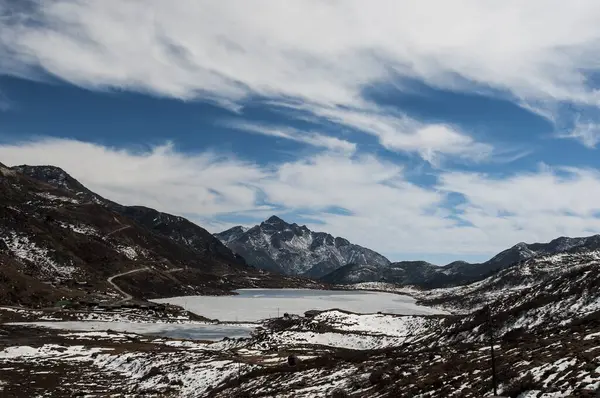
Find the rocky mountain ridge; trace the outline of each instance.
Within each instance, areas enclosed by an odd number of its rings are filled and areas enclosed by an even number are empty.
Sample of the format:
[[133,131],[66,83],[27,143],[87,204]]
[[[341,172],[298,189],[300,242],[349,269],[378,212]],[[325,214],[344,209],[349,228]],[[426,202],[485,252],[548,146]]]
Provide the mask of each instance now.
[[142,206],[124,206],[107,199],[91,191],[63,170],[54,166],[34,166],[22,165],[11,168],[14,170],[37,180],[68,191],[74,194],[80,201],[98,204],[118,213],[159,234],[207,255],[226,258],[234,263],[245,264],[243,258],[236,256],[216,239],[213,235],[201,227],[182,217],[173,215]]
[[300,275],[313,278],[319,278],[349,263],[354,263],[367,266],[375,266],[384,267],[390,264],[389,260],[383,256],[369,249],[351,243],[346,239],[321,232],[314,232],[306,227],[288,223],[275,215],[260,224],[246,230],[238,226],[214,235],[233,251],[245,258],[248,263],[258,268],[282,273],[288,275]]
[[405,261],[390,263],[387,267],[366,266],[355,264],[348,264],[323,277],[323,281],[336,284],[346,284],[366,282],[386,282],[404,285],[413,285],[428,288],[436,288],[461,285],[480,280],[513,264],[533,258],[563,253],[592,251],[600,249],[600,234],[595,236],[574,238],[566,237],[559,237],[547,243],[537,243],[529,244],[521,242],[510,248],[501,252],[486,262],[477,264],[460,261],[453,262],[445,266],[438,266],[422,261]]
[[98,205],[132,221],[136,224],[204,256],[215,260],[224,259],[228,262],[243,267],[247,262],[252,266],[286,275],[301,275],[335,284],[345,284],[365,282],[386,282],[430,288],[456,286],[480,280],[515,263],[539,256],[568,252],[583,252],[600,248],[600,235],[578,238],[561,237],[546,243],[527,244],[522,242],[498,254],[486,262],[478,264],[456,261],[444,266],[438,266],[422,261],[411,261],[391,262],[383,256],[369,249],[352,244],[345,239],[321,232],[310,231],[307,227],[288,223],[275,216],[252,228],[236,227],[215,235],[183,218],[140,206],[124,206],[104,198],[89,190],[63,170],[53,166],[18,166],[10,168],[3,166],[6,173],[17,173],[26,175],[51,187],[67,191],[74,195],[74,200],[87,205]]

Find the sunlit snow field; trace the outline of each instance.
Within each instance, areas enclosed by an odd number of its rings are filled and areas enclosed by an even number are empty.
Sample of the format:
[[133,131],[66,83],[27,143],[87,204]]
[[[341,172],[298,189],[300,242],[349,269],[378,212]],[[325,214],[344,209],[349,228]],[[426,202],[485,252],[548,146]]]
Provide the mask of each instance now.
[[208,318],[223,321],[236,321],[253,322],[272,317],[281,316],[285,313],[302,315],[305,311],[314,309],[325,310],[335,308],[358,313],[374,313],[379,312],[406,315],[420,315],[441,314],[445,312],[432,308],[416,305],[414,299],[410,297],[391,293],[359,291],[335,291],[300,289],[241,289],[236,291],[240,295],[232,296],[188,296],[154,300],[155,302],[179,305],[189,311]]

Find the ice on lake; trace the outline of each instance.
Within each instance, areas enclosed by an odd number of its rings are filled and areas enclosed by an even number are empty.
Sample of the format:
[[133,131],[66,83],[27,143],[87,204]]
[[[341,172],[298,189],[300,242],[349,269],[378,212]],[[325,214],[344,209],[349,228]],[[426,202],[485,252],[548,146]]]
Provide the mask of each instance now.
[[315,309],[319,310],[340,309],[358,313],[374,313],[379,312],[404,315],[421,315],[444,314],[445,312],[436,309],[415,304],[416,300],[410,297],[391,293],[360,291],[336,291],[301,289],[239,289],[236,296],[187,296],[153,300],[159,303],[168,303],[178,305],[196,314],[212,319],[217,319],[221,321],[235,321],[254,322],[264,319],[281,316],[285,313],[302,315],[305,311]]
[[180,339],[207,340],[214,341],[221,340],[225,337],[233,338],[248,337],[256,325],[213,324],[191,323],[143,323],[112,321],[43,321],[39,322],[17,322],[12,324],[17,325],[34,326],[75,331],[106,331],[111,330],[116,332],[133,333]]

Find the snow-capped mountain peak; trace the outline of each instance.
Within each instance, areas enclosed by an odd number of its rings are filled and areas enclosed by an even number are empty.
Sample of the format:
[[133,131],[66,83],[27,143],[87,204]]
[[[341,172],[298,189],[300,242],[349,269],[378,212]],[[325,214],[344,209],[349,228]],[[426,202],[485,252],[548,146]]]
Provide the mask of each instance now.
[[219,238],[224,244],[228,244],[229,242],[233,241],[250,229],[242,226],[235,226],[225,231],[221,232]]
[[300,226],[295,223],[289,223],[274,215],[261,223],[245,231],[239,226],[214,235],[235,252],[244,257],[248,263],[257,267],[280,272],[291,275],[303,275],[313,277],[320,277],[349,263],[355,263],[364,265],[387,266],[390,262],[383,256],[373,251],[357,245],[351,244],[348,240],[325,233],[312,231],[304,225]]

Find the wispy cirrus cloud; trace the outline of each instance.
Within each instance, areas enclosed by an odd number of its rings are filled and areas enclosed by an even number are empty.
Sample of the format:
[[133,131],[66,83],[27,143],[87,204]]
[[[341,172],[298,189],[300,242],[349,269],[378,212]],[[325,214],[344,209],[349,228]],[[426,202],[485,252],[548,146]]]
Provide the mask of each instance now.
[[235,121],[226,121],[219,124],[238,130],[250,133],[275,137],[302,143],[319,148],[348,153],[350,154],[355,152],[357,147],[356,144],[339,138],[311,131],[302,131],[294,128],[283,126],[277,126],[264,123],[245,122]]
[[306,111],[325,120],[377,137],[381,145],[388,150],[399,152],[416,153],[426,161],[434,165],[438,164],[443,157],[452,156],[474,161],[481,161],[489,159],[493,152],[493,145],[478,142],[457,128],[446,124],[439,123],[433,124],[422,123],[394,110],[386,109],[372,105],[362,109],[343,107],[324,107],[306,103],[306,104],[292,106],[297,109]]

